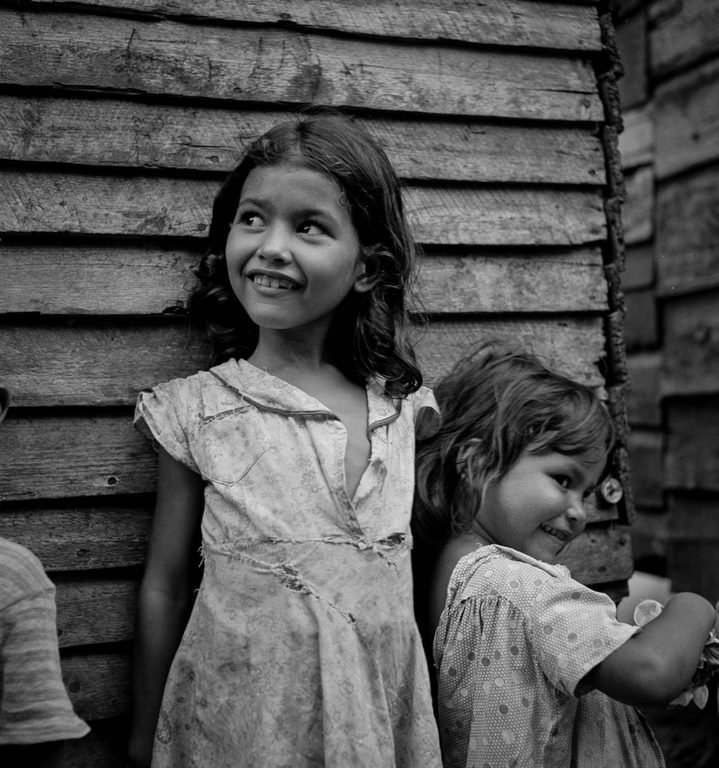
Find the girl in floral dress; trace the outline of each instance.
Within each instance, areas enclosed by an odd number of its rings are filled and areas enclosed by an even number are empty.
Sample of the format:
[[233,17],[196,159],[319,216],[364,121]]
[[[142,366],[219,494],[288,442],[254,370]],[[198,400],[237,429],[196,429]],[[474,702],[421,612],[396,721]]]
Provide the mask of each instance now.
[[[207,371],[159,385],[138,399],[136,423],[159,447],[158,495],[146,569],[139,596],[131,761],[160,768],[231,767],[437,768],[440,759],[426,666],[412,608],[409,525],[414,478],[414,428],[419,409],[436,407],[421,378],[405,335],[405,291],[416,257],[395,175],[381,148],[349,119],[321,112],[278,125],[254,142],[215,198],[208,253],[200,270],[201,287],[192,298],[190,311],[206,320],[220,363]],[[193,605],[191,586],[198,525],[205,570]]]

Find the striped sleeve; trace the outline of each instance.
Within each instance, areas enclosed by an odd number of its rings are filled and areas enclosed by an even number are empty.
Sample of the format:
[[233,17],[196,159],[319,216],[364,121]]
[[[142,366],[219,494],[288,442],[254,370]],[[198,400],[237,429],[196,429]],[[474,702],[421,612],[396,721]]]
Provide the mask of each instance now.
[[39,561],[33,554],[19,545],[0,539],[0,744],[28,744],[79,738],[89,731],[88,725],[75,714],[62,680],[56,626],[55,587],[45,574]]

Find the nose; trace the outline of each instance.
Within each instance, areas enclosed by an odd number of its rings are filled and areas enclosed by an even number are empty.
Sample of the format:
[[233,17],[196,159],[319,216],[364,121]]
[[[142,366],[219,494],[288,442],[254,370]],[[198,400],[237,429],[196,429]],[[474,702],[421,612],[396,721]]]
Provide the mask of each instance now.
[[290,236],[285,227],[276,223],[267,228],[258,249],[257,254],[260,258],[270,263],[287,263],[291,258]]
[[586,524],[586,511],[583,497],[577,493],[572,493],[570,496],[570,502],[567,511],[567,516],[572,522],[574,528],[579,531],[583,530]]

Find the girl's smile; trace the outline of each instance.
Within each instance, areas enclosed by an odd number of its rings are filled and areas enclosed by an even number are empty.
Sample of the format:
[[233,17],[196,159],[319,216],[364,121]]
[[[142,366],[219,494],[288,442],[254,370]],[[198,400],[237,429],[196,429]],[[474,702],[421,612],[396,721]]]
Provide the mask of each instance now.
[[250,172],[244,184],[237,211],[226,246],[226,256],[230,282],[234,292],[252,320],[262,329],[281,331],[303,328],[316,328],[323,339],[335,311],[351,290],[366,290],[363,282],[364,268],[359,240],[348,208],[343,202],[341,190],[333,179],[319,172],[299,165],[282,163],[277,165],[259,166]]
[[586,521],[584,502],[599,480],[606,458],[603,453],[592,451],[576,455],[548,452],[533,455],[526,449],[502,478],[488,486],[471,531],[484,541],[511,547],[540,560],[554,562],[562,549],[584,529]]

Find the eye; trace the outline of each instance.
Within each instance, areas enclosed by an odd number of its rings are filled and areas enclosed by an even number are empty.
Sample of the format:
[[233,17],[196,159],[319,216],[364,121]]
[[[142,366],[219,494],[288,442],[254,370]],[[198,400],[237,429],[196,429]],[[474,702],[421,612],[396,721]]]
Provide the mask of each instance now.
[[558,474],[553,476],[554,481],[564,489],[569,489],[572,484],[572,478],[568,475]]
[[301,223],[298,228],[298,232],[305,235],[314,236],[327,234],[327,231],[321,224],[314,220],[308,220]]
[[240,212],[237,217],[237,222],[250,229],[258,229],[262,227],[264,223],[262,217],[257,212],[248,210],[249,211]]

